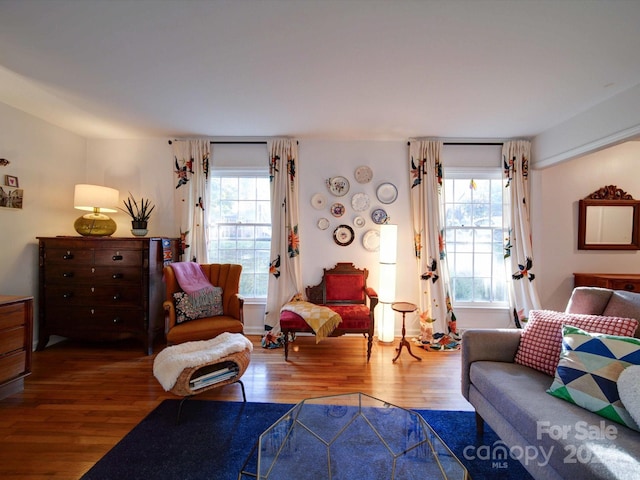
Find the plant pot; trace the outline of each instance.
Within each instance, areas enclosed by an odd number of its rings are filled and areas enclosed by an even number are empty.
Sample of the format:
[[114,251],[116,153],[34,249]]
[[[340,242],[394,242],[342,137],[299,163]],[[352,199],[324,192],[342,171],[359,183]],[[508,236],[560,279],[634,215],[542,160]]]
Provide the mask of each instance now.
[[131,233],[135,236],[144,236],[148,233],[147,226],[147,222],[145,221],[132,221],[132,226]]

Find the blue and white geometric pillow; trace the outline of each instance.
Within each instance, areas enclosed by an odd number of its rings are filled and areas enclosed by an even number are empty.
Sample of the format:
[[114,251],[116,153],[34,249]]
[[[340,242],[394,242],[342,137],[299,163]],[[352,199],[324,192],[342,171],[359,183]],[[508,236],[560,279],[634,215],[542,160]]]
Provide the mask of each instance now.
[[563,326],[562,352],[553,382],[547,393],[580,406],[602,416],[640,432],[640,427],[625,408],[620,398],[617,385],[618,378],[623,370],[632,365],[640,365],[640,339],[635,338],[600,334],[592,334],[571,326]]

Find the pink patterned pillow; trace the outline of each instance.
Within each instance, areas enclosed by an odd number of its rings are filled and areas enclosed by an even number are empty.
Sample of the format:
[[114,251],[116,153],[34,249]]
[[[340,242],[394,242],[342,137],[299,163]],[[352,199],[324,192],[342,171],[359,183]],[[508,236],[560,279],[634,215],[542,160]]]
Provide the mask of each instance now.
[[617,317],[610,317],[597,315],[575,314],[544,310],[531,310],[527,324],[522,334],[521,339],[515,358],[515,363],[527,366],[553,376],[559,362],[562,345],[562,325],[568,325],[579,328],[587,332],[632,337],[638,325],[638,321],[634,319]]

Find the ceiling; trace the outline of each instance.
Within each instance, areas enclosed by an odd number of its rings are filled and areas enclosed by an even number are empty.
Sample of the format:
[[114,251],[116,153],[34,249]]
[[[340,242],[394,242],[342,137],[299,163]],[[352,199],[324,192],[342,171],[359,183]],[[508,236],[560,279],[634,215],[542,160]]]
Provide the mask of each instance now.
[[89,138],[112,138],[208,136],[293,136],[299,138],[388,140],[424,136],[452,138],[499,138],[532,137],[640,83],[640,1],[628,0],[395,0],[228,0],[0,0],[0,101]]

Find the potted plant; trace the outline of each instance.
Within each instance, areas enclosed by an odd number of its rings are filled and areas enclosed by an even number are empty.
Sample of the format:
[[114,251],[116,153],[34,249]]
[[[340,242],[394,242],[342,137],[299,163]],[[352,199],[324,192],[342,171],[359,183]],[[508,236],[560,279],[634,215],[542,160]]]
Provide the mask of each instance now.
[[155,207],[156,206],[151,204],[149,199],[140,198],[142,199],[138,203],[130,192],[129,197],[123,201],[126,209],[119,208],[131,217],[132,221],[132,233],[138,236],[142,236],[146,235],[148,222],[151,214]]

